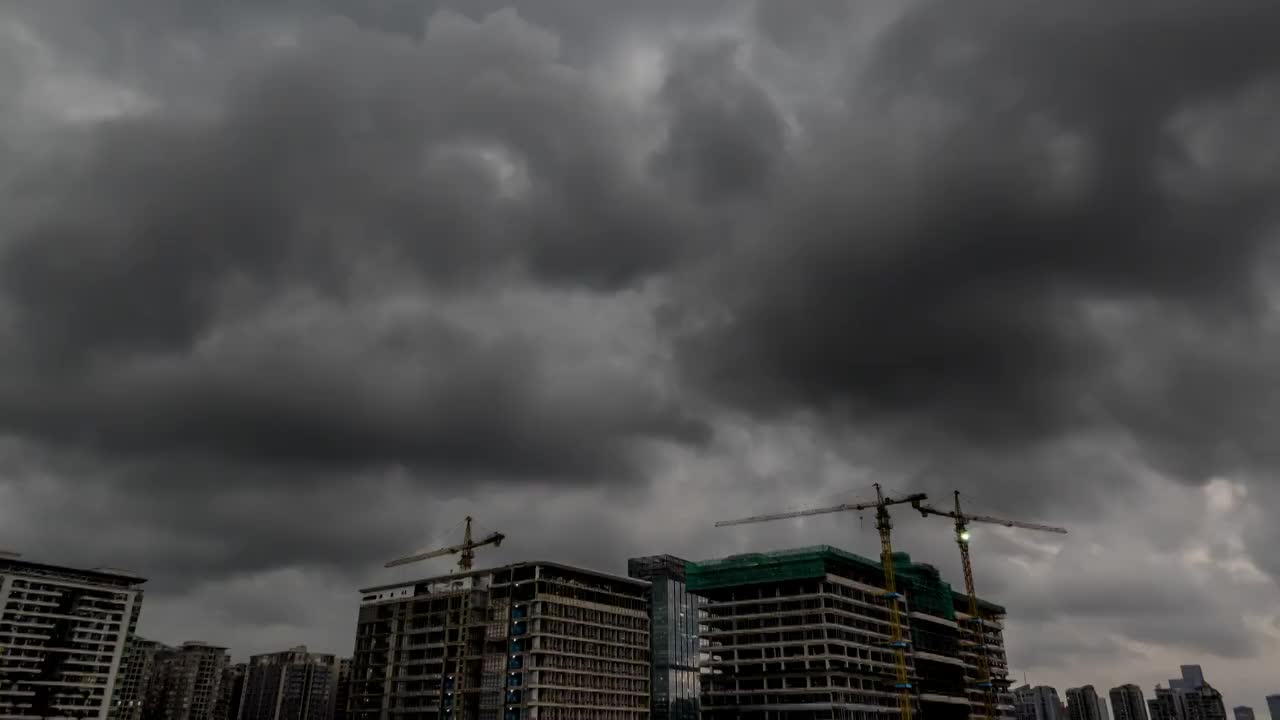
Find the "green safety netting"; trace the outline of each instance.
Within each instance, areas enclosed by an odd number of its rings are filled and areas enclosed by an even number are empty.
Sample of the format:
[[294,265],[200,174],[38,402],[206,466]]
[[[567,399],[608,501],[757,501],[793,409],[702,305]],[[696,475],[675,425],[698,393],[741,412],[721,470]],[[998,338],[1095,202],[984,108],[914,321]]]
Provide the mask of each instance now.
[[[690,591],[695,591],[809,578],[821,578],[829,572],[876,585],[882,585],[884,580],[880,562],[827,545],[820,545],[771,552],[742,554],[720,559],[689,563],[686,568],[686,582]],[[906,595],[910,608],[953,621],[955,604],[968,602],[950,584],[942,580],[939,571],[931,565],[913,563],[908,553],[893,553],[898,590]],[[1005,615],[1005,609],[995,604],[979,600],[984,614]]]

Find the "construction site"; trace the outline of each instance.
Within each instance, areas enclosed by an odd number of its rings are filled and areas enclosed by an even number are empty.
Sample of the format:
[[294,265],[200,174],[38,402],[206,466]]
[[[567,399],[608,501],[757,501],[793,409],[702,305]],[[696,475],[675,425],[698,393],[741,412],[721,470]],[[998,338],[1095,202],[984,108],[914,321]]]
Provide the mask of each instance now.
[[435,720],[439,718],[494,720],[642,720],[649,715],[650,656],[647,582],[599,573],[548,562],[529,562],[362,590],[353,663],[352,712],[356,720]]
[[[889,497],[876,484],[874,501],[754,516],[715,523],[725,527],[851,511],[874,510],[881,552],[878,562],[826,545],[692,562],[666,555],[632,559],[628,578],[551,562],[523,562],[488,570],[472,570],[476,548],[502,543],[501,532],[474,541],[469,516],[462,543],[389,562],[387,568],[454,554],[459,556],[459,573],[362,590],[352,671],[349,714],[357,720],[646,720],[651,717],[720,720],[871,720],[895,718],[1014,720],[1016,707],[1009,686],[1003,634],[1004,607],[978,598],[971,564],[968,527],[972,522],[1063,534],[1065,529],[965,512],[956,492],[953,509],[937,509],[922,492]],[[939,570],[893,550],[890,506],[952,521],[964,579],[963,593],[942,580]]]
[[[897,650],[905,649],[905,673],[912,713],[941,720],[960,720],[984,712],[984,698],[978,688],[980,668],[975,653],[983,643],[994,683],[1001,684],[1007,674],[1000,619],[1005,609],[992,603],[980,602],[985,638],[980,641],[966,612],[967,598],[941,579],[935,567],[913,563],[905,552],[893,555],[900,598],[885,599],[880,563],[828,546],[817,546],[688,564],[686,572],[689,590],[707,598],[703,636],[709,656],[702,676],[702,717],[711,720],[736,718],[828,720],[862,720],[899,715],[900,688],[897,677]],[[1013,718],[1012,696],[1002,689],[995,700],[996,717]],[[900,605],[903,639],[894,645],[890,601]]]

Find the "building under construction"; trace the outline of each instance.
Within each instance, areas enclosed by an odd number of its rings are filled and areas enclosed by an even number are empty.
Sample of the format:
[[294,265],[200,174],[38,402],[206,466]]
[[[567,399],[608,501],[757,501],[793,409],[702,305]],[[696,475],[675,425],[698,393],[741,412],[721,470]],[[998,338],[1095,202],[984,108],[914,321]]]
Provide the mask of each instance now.
[[649,625],[646,595],[650,583],[549,562],[525,562],[488,570],[468,571],[429,579],[362,590],[352,670],[350,711],[355,720],[436,720],[442,718],[489,720],[648,720],[650,673]]
[[864,720],[901,715],[889,602],[899,602],[912,713],[931,720],[960,720],[985,713],[985,687],[979,654],[986,658],[995,697],[995,717],[1013,719],[1014,706],[1007,689],[1007,669],[1000,621],[1005,609],[981,600],[978,605],[981,620],[970,617],[968,596],[954,591],[932,566],[913,563],[905,552],[892,555],[898,592],[887,597],[882,564],[827,545],[687,564],[686,579],[689,590],[707,598],[702,636],[709,656],[702,676],[701,712],[704,720]]

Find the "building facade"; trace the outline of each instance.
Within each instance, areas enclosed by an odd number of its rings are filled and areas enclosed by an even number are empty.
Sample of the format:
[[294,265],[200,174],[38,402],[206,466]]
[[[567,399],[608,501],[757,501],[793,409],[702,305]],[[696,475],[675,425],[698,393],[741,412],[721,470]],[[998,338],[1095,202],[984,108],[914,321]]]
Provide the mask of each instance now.
[[156,653],[154,668],[148,689],[143,715],[144,720],[216,720],[221,697],[221,682],[229,661],[225,648],[197,641],[189,641],[177,648],[165,648]]
[[247,663],[237,663],[228,666],[223,672],[221,684],[219,691],[219,700],[214,713],[214,720],[238,720],[243,697],[247,670]]
[[0,559],[0,715],[10,720],[52,717],[109,718],[113,710],[128,641],[135,629],[142,602],[142,578],[114,570],[84,570],[24,561],[9,554]]
[[331,654],[310,653],[304,645],[286,651],[252,656],[248,664],[239,716],[239,720],[332,720],[337,690],[338,671],[336,657]]
[[704,611],[705,599],[690,593],[685,582],[686,561],[669,555],[632,558],[628,563],[628,575],[649,582],[651,673],[651,716],[653,720],[699,720],[699,699],[700,619]]
[[1062,705],[1056,689],[1048,686],[1033,686],[1025,685],[1014,690],[1017,720],[1065,720],[1065,714],[1061,709]]
[[348,720],[350,696],[352,677],[352,658],[338,658],[338,675],[334,715],[335,720]]
[[1252,707],[1246,706],[1237,706],[1233,708],[1233,715],[1235,720],[1256,720],[1255,713]]
[[1126,684],[1110,689],[1109,694],[1114,720],[1149,720],[1144,695],[1140,687],[1134,684]]
[[1076,688],[1071,688],[1066,691],[1069,720],[1104,720],[1100,714],[1100,701],[1095,689],[1091,684]]
[[150,682],[154,672],[154,664],[157,653],[166,647],[160,643],[132,635],[127,642],[125,652],[112,706],[111,717],[120,720],[141,720]]
[[358,720],[420,720],[452,718],[465,720],[647,720],[649,713],[650,653],[647,582],[549,562],[525,562],[488,570],[481,570],[362,590],[352,668],[351,713]]
[[913,563],[906,553],[894,554],[899,597],[886,597],[881,564],[827,545],[688,564],[686,571],[688,589],[707,598],[704,632],[707,672],[700,674],[704,720],[850,718],[897,717],[896,653],[890,646],[890,602],[898,602],[907,644],[906,663],[914,712],[943,720],[961,720],[983,712],[986,690],[980,687],[978,652],[987,656],[996,692],[994,707],[997,718],[1014,718],[1013,696],[1007,692],[1007,671],[1000,620],[1004,609],[981,600],[978,619],[967,616],[968,599],[942,580],[934,567]]

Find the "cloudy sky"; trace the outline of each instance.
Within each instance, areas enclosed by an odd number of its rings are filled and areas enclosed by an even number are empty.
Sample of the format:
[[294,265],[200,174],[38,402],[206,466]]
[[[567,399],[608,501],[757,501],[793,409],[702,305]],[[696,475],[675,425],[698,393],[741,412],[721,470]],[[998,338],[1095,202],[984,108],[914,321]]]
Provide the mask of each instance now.
[[[383,561],[456,537],[465,513],[510,539],[483,562],[546,558],[621,572],[627,556],[667,552],[694,558],[824,542],[875,555],[872,521],[849,515],[716,530],[715,519],[868,497],[872,481],[945,499],[958,487],[984,511],[1069,526],[1066,538],[998,529],[974,531],[975,568],[982,593],[1008,606],[1011,667],[1037,684],[1152,685],[1197,661],[1231,703],[1257,705],[1280,688],[1279,508],[1280,336],[1280,3],[1197,1],[622,2],[543,0],[512,10],[500,0],[119,0],[109,3],[48,0],[0,5],[0,543],[42,560],[130,568],[150,578],[140,632],[171,643],[196,638],[229,645],[237,657],[299,644],[349,654],[358,587],[449,571],[449,560],[389,572]],[[899,514],[896,544],[960,582],[946,522]]]

